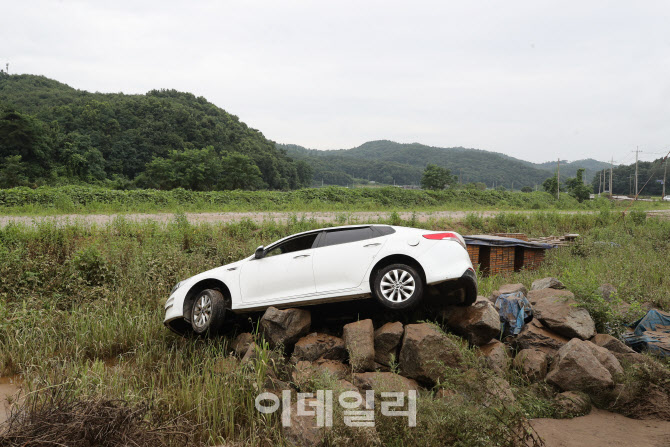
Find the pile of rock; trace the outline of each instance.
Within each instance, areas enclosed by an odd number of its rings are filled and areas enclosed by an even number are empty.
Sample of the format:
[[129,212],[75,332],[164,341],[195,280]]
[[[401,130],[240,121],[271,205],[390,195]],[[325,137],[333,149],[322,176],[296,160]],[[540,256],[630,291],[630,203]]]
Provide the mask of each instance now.
[[[522,284],[509,284],[501,287],[488,298],[480,297],[469,307],[445,306],[439,309],[436,319],[442,321],[448,330],[460,336],[463,340],[448,335],[437,325],[426,323],[404,324],[398,321],[377,322],[378,327],[369,319],[352,322],[341,327],[313,331],[310,311],[303,309],[268,309],[260,320],[260,327],[264,337],[271,347],[283,347],[293,371],[292,380],[297,384],[307,381],[316,374],[328,374],[341,390],[407,391],[433,387],[449,368],[464,371],[463,348],[466,343],[473,347],[482,361],[491,371],[483,386],[495,391],[503,401],[514,402],[511,386],[505,379],[512,367],[532,383],[546,383],[553,387],[556,405],[566,414],[584,413],[590,411],[591,399],[607,394],[620,393],[623,371],[621,362],[645,362],[645,358],[612,336],[596,333],[595,324],[588,311],[578,306],[574,296],[555,277],[534,281],[529,292]],[[500,340],[501,326],[499,311],[494,304],[499,295],[519,292],[532,304],[534,318],[523,327],[519,334]],[[257,347],[250,332],[237,335],[232,345],[235,354],[245,363],[254,357]],[[300,433],[285,433],[292,439],[302,439]],[[304,421],[295,425],[306,431]]]

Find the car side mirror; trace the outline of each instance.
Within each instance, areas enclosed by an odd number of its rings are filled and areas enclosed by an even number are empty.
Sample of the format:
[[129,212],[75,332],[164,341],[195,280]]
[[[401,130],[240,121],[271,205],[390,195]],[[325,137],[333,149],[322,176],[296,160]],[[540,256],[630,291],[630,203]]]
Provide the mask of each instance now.
[[255,259],[259,259],[263,258],[265,253],[264,250],[264,246],[259,246],[255,251],[255,256],[254,254]]

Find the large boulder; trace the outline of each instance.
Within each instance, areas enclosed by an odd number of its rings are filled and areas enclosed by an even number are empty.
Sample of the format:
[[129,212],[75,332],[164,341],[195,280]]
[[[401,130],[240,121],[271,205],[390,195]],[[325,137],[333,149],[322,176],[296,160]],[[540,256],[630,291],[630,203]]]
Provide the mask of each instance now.
[[556,289],[550,288],[545,289],[531,290],[527,295],[528,301],[533,305],[540,299],[548,297],[563,297],[570,298],[574,299],[574,294],[567,290]]
[[348,376],[350,371],[348,366],[341,362],[341,361],[325,359],[319,359],[313,364],[317,372],[323,373],[328,375],[336,379],[343,379]]
[[598,360],[610,373],[613,377],[620,374],[623,374],[623,369],[620,363],[616,357],[608,350],[602,347],[596,345],[591,342],[587,342],[590,349],[593,354]]
[[636,352],[631,348],[618,339],[610,335],[606,334],[597,334],[589,340],[596,345],[607,349],[613,353],[627,354],[632,353]]
[[311,322],[311,315],[309,311],[302,309],[289,308],[291,309],[280,310],[274,307],[269,307],[266,311],[261,319],[261,327],[265,336],[271,347],[275,347],[279,345],[290,346],[297,342],[299,338],[309,333]]
[[546,377],[549,363],[549,357],[545,352],[535,349],[525,349],[520,351],[519,351],[514,359],[514,365],[521,373],[527,379],[532,382],[542,381]]
[[554,403],[560,417],[572,417],[586,415],[591,411],[591,401],[588,395],[582,392],[566,391],[556,395],[554,399]]
[[398,359],[398,350],[404,331],[402,323],[398,322],[388,322],[374,332],[374,341],[375,361],[382,365],[389,366],[393,358],[397,363]]
[[555,354],[559,349],[567,343],[569,339],[553,332],[549,330],[537,320],[532,320],[530,323],[524,326],[519,334],[511,341],[517,350],[530,349],[537,349],[551,355]]
[[540,279],[534,281],[531,286],[531,291],[535,290],[548,289],[548,288],[553,289],[564,289],[565,287],[561,281],[555,278],[551,277],[548,277]]
[[287,442],[291,445],[299,447],[314,447],[324,445],[325,428],[317,426],[317,418],[315,414],[316,406],[321,404],[316,398],[304,399],[304,410],[309,415],[298,415],[298,408],[299,402],[293,403],[290,408],[290,423],[286,426],[282,426],[282,432]]
[[420,387],[416,381],[391,372],[368,372],[364,373],[353,373],[353,384],[363,390],[373,390],[376,392],[396,392],[400,391],[405,393],[410,390],[418,391]]
[[301,338],[296,342],[293,353],[292,361],[295,363],[300,360],[304,360],[313,362],[319,359],[341,360],[342,361],[347,358],[347,353],[344,342],[341,338],[326,334],[315,332]]
[[462,358],[459,348],[449,337],[433,324],[425,323],[406,325],[399,360],[399,364],[402,375],[427,383],[434,383],[442,377],[446,367],[460,368]]
[[499,375],[503,375],[508,370],[510,357],[509,356],[508,349],[506,345],[498,340],[494,340],[487,344],[479,347],[478,355],[483,358],[487,367]]
[[524,285],[520,283],[514,284],[506,284],[501,286],[496,290],[491,293],[490,299],[494,304],[499,295],[504,294],[515,293],[520,292],[524,295],[527,295],[528,291]]
[[349,354],[349,362],[353,371],[357,372],[368,371],[373,371],[375,367],[374,330],[372,320],[366,319],[347,324],[343,328],[343,339],[347,350]]
[[598,360],[591,346],[596,347],[592,343],[574,338],[559,350],[551,370],[545,380],[564,391],[601,392],[614,386],[614,383],[611,372]]
[[[535,316],[538,319],[547,327],[553,331],[568,338],[579,338],[583,340],[589,339],[595,335],[595,323],[586,309],[579,308],[577,303],[572,296],[548,294],[538,299],[533,303]],[[551,289],[542,289],[540,292],[548,291],[559,292],[564,292]]]
[[343,379],[349,375],[349,369],[346,365],[339,361],[323,359],[320,359],[315,362],[311,362],[303,360],[297,361],[292,374],[293,381],[299,384],[306,382],[315,376],[328,376],[337,380]]
[[448,306],[443,309],[440,316],[445,320],[448,326],[456,333],[465,337],[472,345],[481,346],[486,344],[500,335],[501,326],[499,315],[492,303],[483,297],[478,297],[473,305],[469,306]]

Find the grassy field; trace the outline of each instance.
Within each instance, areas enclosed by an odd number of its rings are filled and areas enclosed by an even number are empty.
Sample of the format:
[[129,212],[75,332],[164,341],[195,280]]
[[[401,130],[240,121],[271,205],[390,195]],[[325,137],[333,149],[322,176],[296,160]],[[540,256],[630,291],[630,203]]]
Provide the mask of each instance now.
[[[199,272],[249,256],[257,246],[293,233],[319,227],[317,222],[296,218],[286,224],[245,222],[191,226],[181,214],[168,224],[130,222],[120,217],[107,226],[57,226],[46,222],[30,226],[11,224],[0,230],[0,366],[3,375],[19,375],[36,409],[53,401],[55,390],[68,401],[115,399],[132,408],[145,404],[145,422],[160,435],[164,445],[190,445],[226,443],[232,445],[277,445],[283,443],[278,415],[261,415],[254,409],[254,399],[270,374],[284,381],[292,381],[283,357],[263,344],[259,357],[244,368],[229,356],[230,336],[208,340],[175,336],[162,326],[163,303],[174,283]],[[670,278],[667,274],[670,245],[670,221],[647,219],[639,210],[623,218],[619,212],[607,209],[593,214],[572,215],[544,212],[523,215],[503,213],[488,219],[471,213],[462,221],[433,220],[425,223],[403,221],[394,214],[386,223],[417,226],[435,230],[450,228],[466,234],[494,231],[525,232],[532,236],[577,232],[584,237],[573,246],[551,250],[541,270],[482,279],[479,293],[487,295],[502,283],[522,282],[528,286],[535,279],[551,275],[560,278],[595,318],[599,332],[618,333],[625,322],[595,291],[601,283],[608,282],[619,288],[618,299],[632,304],[630,318],[640,315],[645,304],[670,310]],[[524,417],[557,416],[550,399],[511,370],[508,377],[516,392],[517,404],[505,406],[485,405],[480,385],[489,375],[472,350],[463,345],[468,371],[450,371],[443,387],[471,398],[445,401],[430,390],[421,393],[418,404],[418,427],[410,429],[400,420],[380,419],[375,433],[357,431],[336,424],[329,437],[329,444],[390,445],[510,445],[523,429]],[[299,386],[304,392],[333,383],[327,376]],[[164,427],[178,427],[179,436],[172,433]]]
[[[606,207],[626,209],[630,203],[612,202],[602,198],[581,203],[567,194],[562,194],[560,201],[545,192],[526,193],[503,191],[485,191],[461,189],[439,191],[407,190],[392,187],[351,189],[340,187],[315,188],[292,191],[223,191],[201,192],[178,189],[169,191],[149,190],[121,191],[88,186],[53,187],[0,189],[0,214],[11,215],[50,215],[57,214],[195,212],[284,211],[294,212],[309,211],[386,211],[479,210],[596,210]],[[670,209],[670,203],[658,201],[649,202],[637,202],[632,206],[636,209]]]

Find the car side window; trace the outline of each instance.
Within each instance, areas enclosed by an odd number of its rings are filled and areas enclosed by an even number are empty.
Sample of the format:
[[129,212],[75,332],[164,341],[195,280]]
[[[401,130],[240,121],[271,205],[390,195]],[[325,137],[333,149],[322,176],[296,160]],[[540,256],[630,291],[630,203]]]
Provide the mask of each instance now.
[[360,241],[373,238],[374,237],[378,237],[369,226],[364,228],[355,228],[326,231],[324,241],[320,246],[323,247],[348,243]]
[[319,233],[318,232],[297,237],[284,242],[273,248],[265,254],[265,257],[273,256],[310,249],[313,245]]

